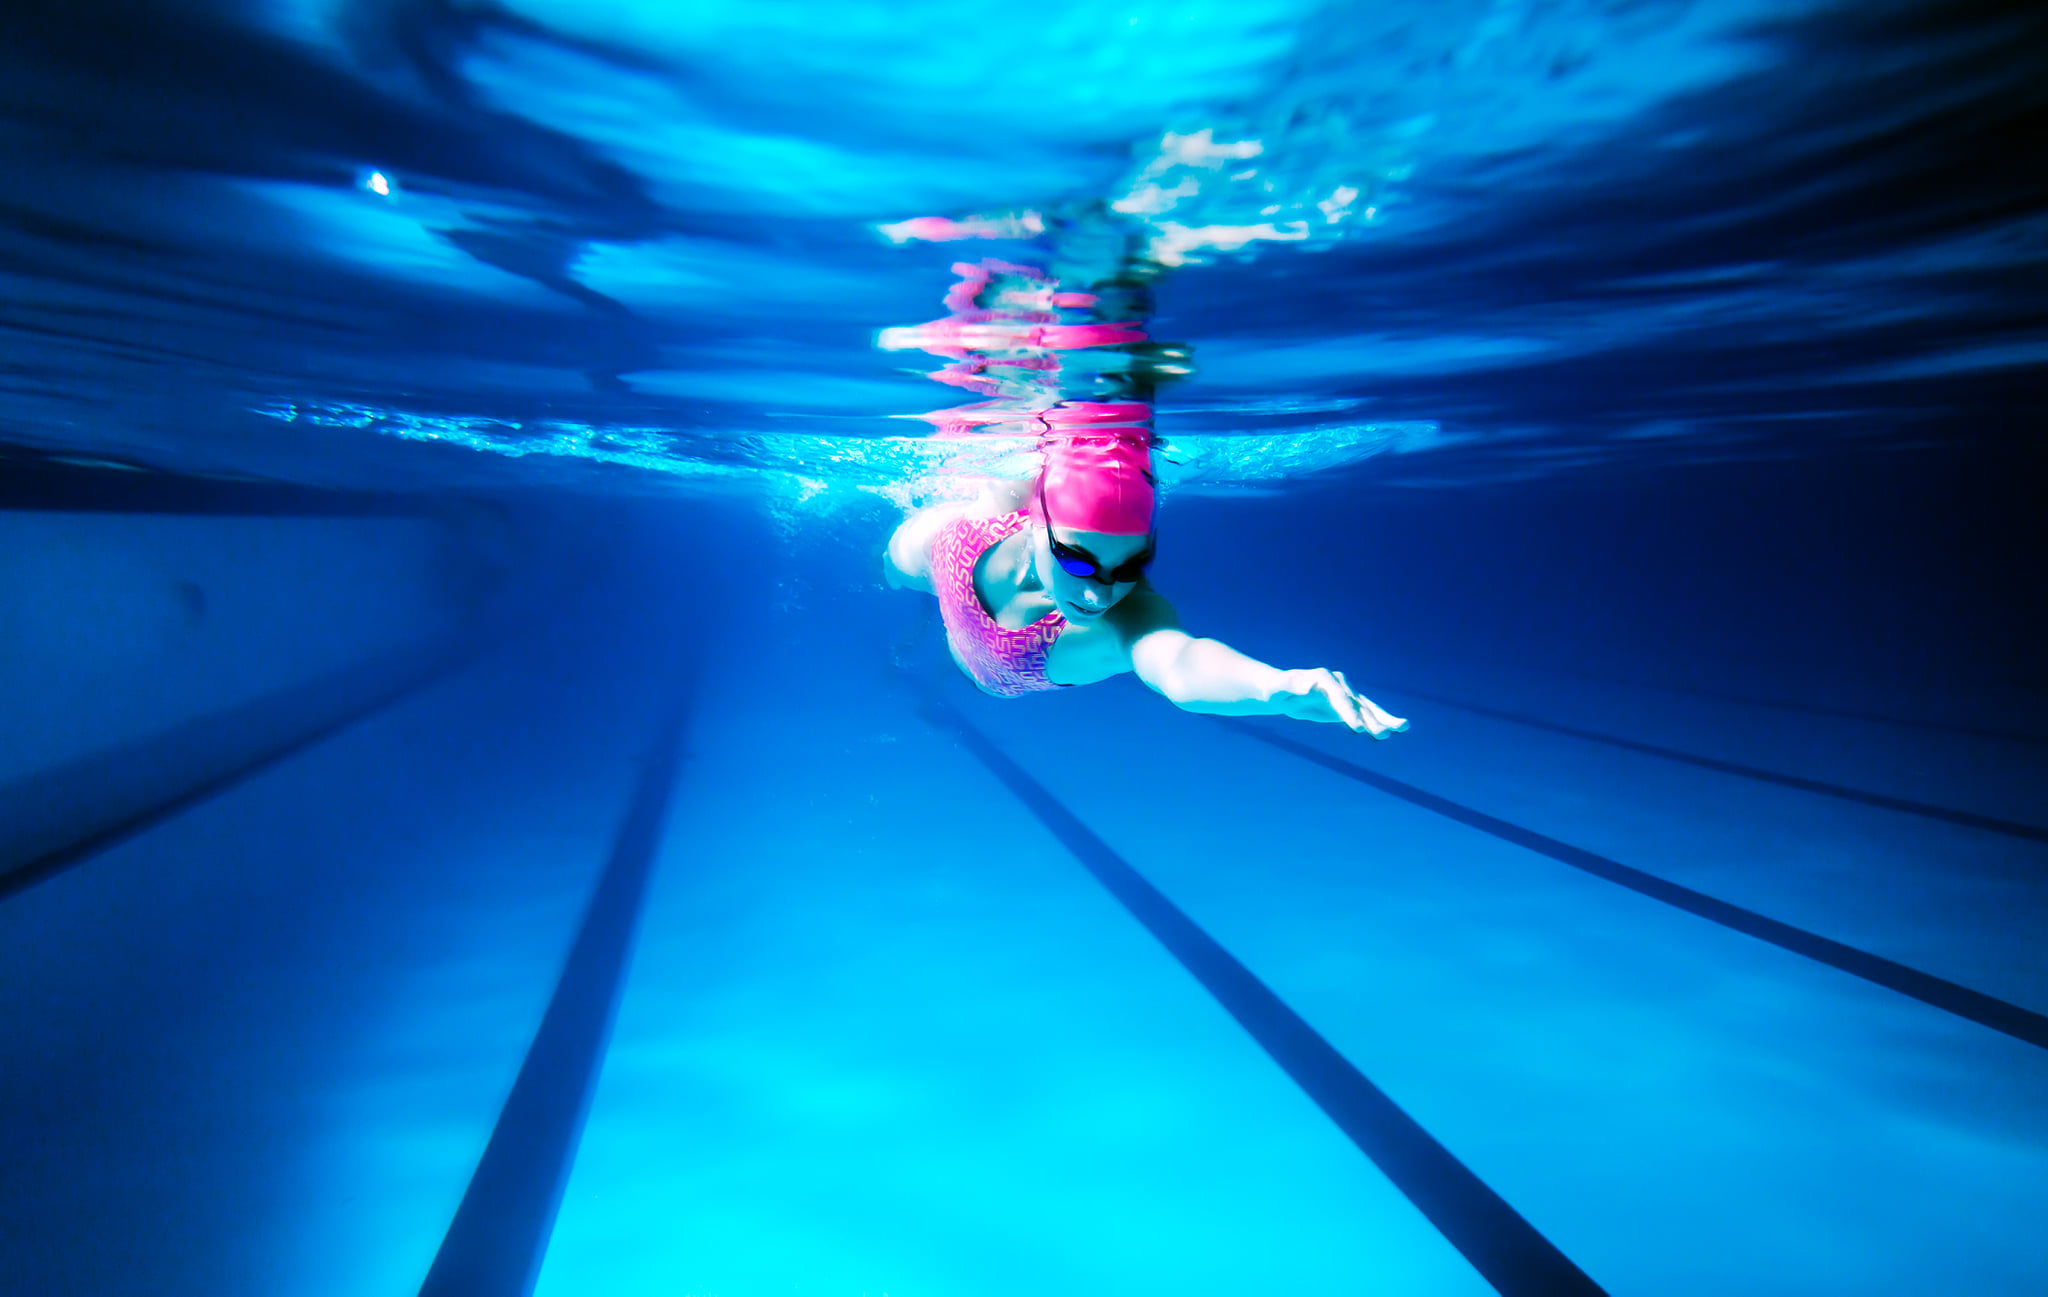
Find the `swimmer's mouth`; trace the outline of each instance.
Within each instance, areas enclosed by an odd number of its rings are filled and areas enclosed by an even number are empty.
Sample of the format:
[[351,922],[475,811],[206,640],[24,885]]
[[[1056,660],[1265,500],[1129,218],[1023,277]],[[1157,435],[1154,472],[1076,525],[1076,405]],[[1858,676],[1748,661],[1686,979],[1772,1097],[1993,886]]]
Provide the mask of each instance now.
[[1091,619],[1101,616],[1107,609],[1090,609],[1068,601],[1067,606],[1070,615]]

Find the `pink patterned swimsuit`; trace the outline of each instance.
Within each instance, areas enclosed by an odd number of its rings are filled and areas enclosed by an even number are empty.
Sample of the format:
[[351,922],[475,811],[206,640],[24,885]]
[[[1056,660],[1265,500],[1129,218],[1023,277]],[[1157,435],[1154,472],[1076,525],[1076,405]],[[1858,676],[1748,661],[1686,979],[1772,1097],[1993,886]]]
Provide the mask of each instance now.
[[1022,630],[1002,628],[984,607],[975,589],[974,572],[978,560],[990,547],[1020,530],[1029,519],[1026,511],[1020,510],[993,519],[963,518],[945,525],[934,539],[931,576],[952,653],[963,670],[986,692],[1003,698],[1063,687],[1048,680],[1046,662],[1050,649],[1069,624],[1057,608]]

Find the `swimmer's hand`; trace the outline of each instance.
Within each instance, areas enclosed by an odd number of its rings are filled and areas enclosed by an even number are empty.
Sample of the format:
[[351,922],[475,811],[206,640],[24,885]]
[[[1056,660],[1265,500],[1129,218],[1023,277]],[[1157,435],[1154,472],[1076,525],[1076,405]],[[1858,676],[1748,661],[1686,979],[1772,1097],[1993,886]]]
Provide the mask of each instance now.
[[1279,698],[1285,715],[1300,720],[1343,723],[1355,732],[1369,734],[1378,740],[1408,729],[1409,721],[1394,716],[1351,688],[1342,673],[1325,669],[1302,669],[1284,672],[1285,686]]

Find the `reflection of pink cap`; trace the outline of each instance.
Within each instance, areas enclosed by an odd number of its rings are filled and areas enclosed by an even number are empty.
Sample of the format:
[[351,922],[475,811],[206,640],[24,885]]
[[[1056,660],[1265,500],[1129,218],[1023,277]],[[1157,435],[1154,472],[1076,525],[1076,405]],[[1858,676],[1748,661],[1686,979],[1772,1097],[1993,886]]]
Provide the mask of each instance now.
[[1037,484],[1037,496],[1044,501],[1046,515],[1054,525],[1076,530],[1119,535],[1145,535],[1151,533],[1155,503],[1155,484],[1150,464],[1150,434],[1143,427],[1114,430],[1052,434],[1041,443],[1045,463]]

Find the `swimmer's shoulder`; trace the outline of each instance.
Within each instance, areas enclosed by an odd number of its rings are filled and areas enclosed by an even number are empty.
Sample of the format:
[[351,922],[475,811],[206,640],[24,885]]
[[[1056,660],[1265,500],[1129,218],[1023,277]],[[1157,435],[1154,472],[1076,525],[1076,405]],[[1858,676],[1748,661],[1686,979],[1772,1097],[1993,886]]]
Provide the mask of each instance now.
[[934,542],[947,525],[964,518],[983,519],[999,517],[1022,508],[1029,494],[1031,482],[990,479],[972,500],[950,502],[928,507],[909,515],[893,532],[885,553],[885,578],[892,587],[918,589],[931,594],[930,570]]
[[970,502],[953,502],[920,510],[906,517],[890,537],[884,556],[884,573],[887,584],[894,588],[910,588],[932,593],[931,570],[934,543],[945,526],[969,514]]
[[1048,670],[1057,684],[1087,684],[1136,668],[1132,656],[1134,646],[1153,632],[1178,629],[1178,615],[1170,602],[1147,583],[1143,583],[1117,603],[1099,622],[1091,625],[1069,624],[1053,647],[1048,659]]
[[1156,631],[1181,629],[1178,614],[1173,604],[1146,579],[1141,580],[1138,586],[1109,610],[1105,620],[1116,629],[1126,650],[1140,639]]

